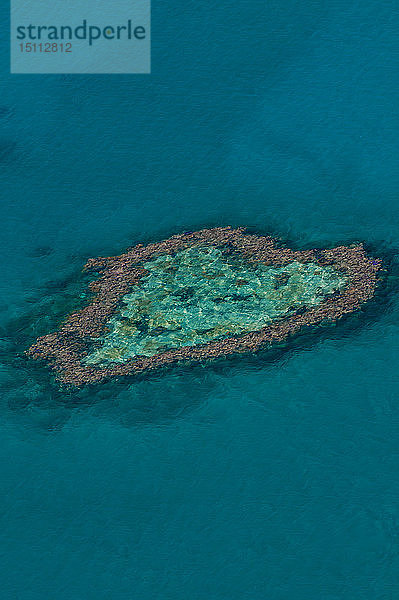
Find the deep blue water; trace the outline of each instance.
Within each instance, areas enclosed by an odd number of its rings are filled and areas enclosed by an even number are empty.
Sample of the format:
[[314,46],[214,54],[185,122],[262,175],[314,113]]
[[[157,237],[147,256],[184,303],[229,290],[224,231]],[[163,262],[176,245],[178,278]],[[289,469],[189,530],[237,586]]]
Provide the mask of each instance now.
[[[395,257],[399,242],[399,10],[397,2],[341,1],[322,2],[286,0],[185,3],[180,2],[153,4],[153,74],[148,76],[9,76],[8,41],[4,35],[1,54],[0,159],[2,258],[1,309],[0,562],[1,598],[13,600],[120,600],[124,599],[199,600],[394,600],[399,597],[399,475],[398,304]],[[222,363],[211,367],[176,368],[145,378],[108,384],[74,394],[55,388],[44,370],[32,366],[19,353],[34,337],[51,329],[60,314],[75,307],[83,285],[77,274],[87,257],[121,252],[128,245],[188,229],[225,224],[251,226],[262,232],[276,232],[302,246],[363,240],[390,260],[390,283],[370,310],[322,334],[295,342],[290,350]],[[6,25],[8,7],[1,14]]]

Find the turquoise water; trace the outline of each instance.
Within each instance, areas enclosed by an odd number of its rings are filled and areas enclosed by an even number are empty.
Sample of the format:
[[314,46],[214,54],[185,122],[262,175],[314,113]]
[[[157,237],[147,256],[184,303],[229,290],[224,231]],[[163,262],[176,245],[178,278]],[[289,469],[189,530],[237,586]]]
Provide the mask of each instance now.
[[[399,244],[399,176],[397,146],[399,130],[399,13],[395,2],[238,2],[160,5],[153,6],[153,72],[151,76],[9,76],[7,35],[1,51],[0,161],[2,254],[1,309],[1,566],[2,596],[13,600],[170,599],[287,600],[396,599],[399,594],[399,489],[398,316],[396,251]],[[74,393],[56,388],[45,370],[26,361],[21,353],[37,335],[50,331],[61,315],[84,301],[79,271],[87,257],[114,254],[135,243],[156,240],[182,230],[225,224],[251,226],[262,233],[277,233],[301,247],[363,240],[389,263],[391,279],[368,310],[318,334],[299,337],[290,347],[209,366],[170,369],[146,378],[122,380]],[[7,7],[2,8],[3,22],[8,23]]]
[[294,261],[283,267],[272,267],[261,264],[252,264],[237,257],[231,258],[219,248],[189,248],[174,255],[164,255],[142,264],[148,273],[141,279],[138,287],[122,298],[120,310],[107,323],[108,333],[96,340],[94,348],[84,361],[91,365],[124,362],[139,355],[152,356],[168,349],[201,344],[235,335],[258,330],[277,319],[291,315],[300,307],[311,307],[320,304],[327,295],[344,288],[347,278],[331,267],[322,267],[315,263],[304,264]]

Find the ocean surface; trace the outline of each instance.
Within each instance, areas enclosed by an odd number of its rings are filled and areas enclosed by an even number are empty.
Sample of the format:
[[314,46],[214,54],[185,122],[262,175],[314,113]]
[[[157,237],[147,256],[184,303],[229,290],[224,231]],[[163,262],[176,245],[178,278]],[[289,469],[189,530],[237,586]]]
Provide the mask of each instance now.
[[[398,264],[399,232],[399,8],[397,2],[268,0],[176,3],[153,3],[153,74],[132,76],[9,75],[8,5],[1,5],[3,32],[0,59],[0,188],[1,192],[0,371],[0,596],[6,600],[389,600],[399,599],[399,315]],[[365,310],[337,325],[254,356],[189,367],[177,367],[136,379],[125,379],[76,392],[58,388],[45,369],[26,360],[22,353],[37,336],[52,331],[63,316],[85,301],[81,267],[90,256],[117,254],[134,243],[158,240],[184,230],[217,225],[246,225],[261,233],[276,234],[299,248],[365,241],[369,251],[384,258],[387,269],[377,297]]]

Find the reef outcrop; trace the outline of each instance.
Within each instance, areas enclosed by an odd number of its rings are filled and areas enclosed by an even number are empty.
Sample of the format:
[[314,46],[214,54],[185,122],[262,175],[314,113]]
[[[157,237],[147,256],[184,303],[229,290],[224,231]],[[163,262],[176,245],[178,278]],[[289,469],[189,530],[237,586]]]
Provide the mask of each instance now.
[[98,278],[89,284],[93,300],[82,309],[69,315],[59,330],[37,339],[27,352],[30,357],[47,361],[55,371],[58,379],[68,385],[78,386],[141,372],[175,362],[205,360],[228,355],[257,351],[260,347],[281,341],[305,327],[327,321],[336,321],[344,315],[357,310],[375,294],[381,260],[367,255],[361,243],[327,249],[294,250],[283,246],[273,237],[248,234],[244,228],[225,227],[186,232],[163,241],[146,245],[138,244],[119,256],[90,259],[83,270],[98,272]]

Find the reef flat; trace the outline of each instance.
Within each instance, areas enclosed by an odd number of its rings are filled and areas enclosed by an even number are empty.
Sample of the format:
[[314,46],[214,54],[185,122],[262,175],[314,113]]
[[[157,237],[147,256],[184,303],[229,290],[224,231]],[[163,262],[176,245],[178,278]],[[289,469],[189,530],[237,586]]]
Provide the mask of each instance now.
[[305,327],[327,321],[336,321],[346,314],[354,311],[373,296],[377,285],[381,260],[367,255],[362,244],[325,249],[295,250],[284,247],[273,237],[247,234],[244,228],[234,229],[227,227],[187,232],[157,243],[136,245],[120,256],[90,259],[83,269],[99,273],[99,278],[89,284],[93,297],[90,304],[68,316],[58,331],[37,339],[27,352],[30,357],[47,360],[62,382],[76,386],[139,372],[180,361],[195,361],[240,353],[253,352],[268,344],[281,341]]

